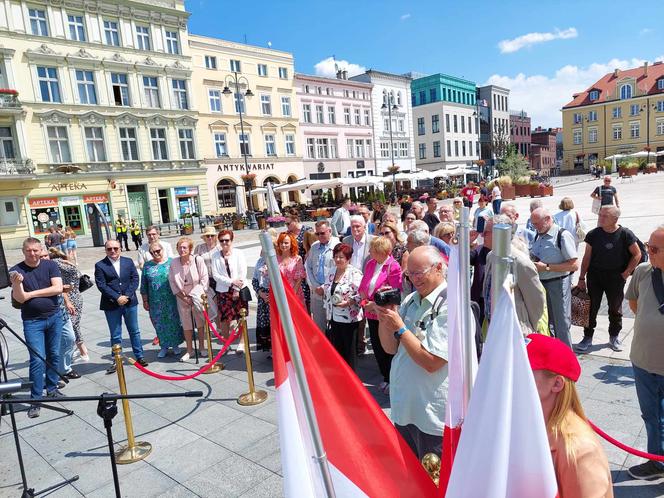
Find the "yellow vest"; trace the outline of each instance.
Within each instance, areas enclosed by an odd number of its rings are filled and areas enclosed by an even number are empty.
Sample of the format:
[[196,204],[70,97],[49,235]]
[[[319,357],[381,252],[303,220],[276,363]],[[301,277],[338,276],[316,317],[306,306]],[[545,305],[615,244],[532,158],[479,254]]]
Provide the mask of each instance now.
[[126,233],[127,231],[127,227],[125,223],[119,220],[117,221],[116,222],[116,233]]
[[132,234],[135,235],[139,235],[141,232],[140,226],[137,224],[135,224],[130,227],[130,229]]

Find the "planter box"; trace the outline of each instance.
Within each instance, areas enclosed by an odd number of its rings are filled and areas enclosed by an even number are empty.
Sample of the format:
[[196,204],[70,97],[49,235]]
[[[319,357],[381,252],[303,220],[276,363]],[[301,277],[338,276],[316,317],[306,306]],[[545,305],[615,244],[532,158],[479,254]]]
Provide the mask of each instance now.
[[189,235],[193,234],[193,226],[183,226],[181,232],[182,235]]
[[627,177],[636,176],[638,173],[638,167],[634,167],[632,168],[621,168],[619,171],[619,176],[622,177]]
[[644,174],[656,173],[657,171],[657,166],[655,165],[648,165],[644,170]]
[[269,222],[270,226],[276,228],[283,227],[285,226],[285,222],[281,221],[279,222]]
[[262,230],[266,229],[267,225],[266,219],[262,216],[257,216],[256,220],[257,220],[258,227],[261,231]]
[[245,226],[244,222],[238,220],[234,220],[233,223],[233,230],[243,230]]
[[524,197],[532,195],[531,192],[531,186],[528,184],[518,184],[514,185],[515,192],[515,196],[518,197]]
[[501,196],[503,200],[514,200],[516,196],[515,187],[513,186],[506,186],[502,187],[501,185]]

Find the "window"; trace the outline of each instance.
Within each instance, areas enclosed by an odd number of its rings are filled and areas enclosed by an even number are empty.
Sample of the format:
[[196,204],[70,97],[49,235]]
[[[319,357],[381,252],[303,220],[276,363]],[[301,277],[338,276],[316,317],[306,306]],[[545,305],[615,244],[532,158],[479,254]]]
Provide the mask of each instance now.
[[316,144],[317,158],[329,158],[328,138],[316,138]]
[[271,105],[271,97],[272,96],[263,94],[260,96],[261,106],[261,111],[263,115],[269,116],[272,114]]
[[15,159],[14,142],[12,134],[12,129],[9,127],[0,127],[0,159]]
[[354,121],[355,125],[361,125],[361,113],[360,109],[356,108],[354,110]]
[[457,115],[453,115],[453,130],[456,134],[458,131],[458,124]]
[[[286,155],[290,156],[294,156],[295,154],[295,135],[291,134],[286,134],[285,137]],[[336,156],[336,151],[335,153],[335,158]],[[336,139],[335,142],[336,144]]]
[[457,158],[459,155],[459,145],[457,140],[455,140],[454,143],[454,154]]
[[433,88],[429,90],[430,97],[429,95],[429,98],[430,102],[435,102],[437,99],[437,93],[435,88]]
[[221,112],[221,94],[219,90],[213,89],[208,90],[209,98],[210,112]]
[[462,157],[465,157],[466,155],[466,145],[465,141],[461,141],[462,149]]
[[330,158],[338,158],[338,143],[336,138],[331,138],[329,139],[330,149]]
[[17,199],[9,198],[2,198],[0,205],[0,225],[8,226],[12,225],[16,225],[20,224],[21,219],[19,214],[18,203]]
[[389,150],[389,144],[381,141],[380,146],[380,155],[382,158],[386,158],[390,157]]
[[631,84],[625,84],[620,87],[620,99],[628,99],[632,97],[632,88]]
[[356,139],[355,142],[355,157],[360,158],[365,157],[364,154],[364,143],[362,139]]
[[346,125],[350,125],[351,123],[351,119],[350,108],[346,108],[348,107],[344,108],[344,122]]
[[88,104],[97,105],[97,99],[95,86],[93,72],[91,71],[75,70],[80,104]]
[[399,91],[397,95],[397,106],[401,107],[402,105],[402,93]]
[[404,121],[403,119],[399,119],[398,122],[398,131],[400,132],[404,132]]
[[657,80],[657,89],[660,90],[664,90],[664,78],[661,78]]
[[105,40],[107,45],[116,46],[120,45],[118,22],[108,20],[104,20],[103,23],[104,28]]
[[580,124],[582,121],[582,115],[579,113],[574,113],[574,117],[573,122],[575,124]]
[[426,103],[426,92],[424,91],[420,91],[419,94],[419,104],[422,105]]
[[309,85],[305,85],[304,87],[304,91],[306,94],[310,93],[310,89]]
[[315,142],[313,138],[307,138],[306,142],[307,144],[307,157],[313,159],[315,158]]
[[112,91],[115,105],[120,106],[130,106],[129,89],[128,83],[127,74],[119,73],[111,73]]
[[87,154],[88,160],[92,162],[101,162],[106,161],[106,156],[102,128],[100,127],[86,127],[84,130]]
[[37,72],[41,96],[41,100],[44,102],[62,102],[57,74],[57,69],[53,67],[37,67]]
[[284,67],[279,67],[279,78],[284,79],[288,79],[288,69]]
[[258,75],[262,77],[267,77],[268,75],[268,68],[266,64],[258,64],[257,67]]
[[658,120],[656,123],[656,127],[657,131],[656,130],[657,135],[664,135],[664,120]]
[[472,117],[470,116],[467,117],[468,123],[468,133],[471,134],[472,132]]
[[635,138],[639,138],[640,134],[640,123],[636,122],[632,122],[631,124],[630,122],[630,138],[634,139]]
[[465,121],[463,116],[459,116],[461,128],[461,133],[465,133]]
[[[366,139],[365,142],[366,150],[365,148],[366,157],[370,158],[373,157],[372,145],[372,141],[370,139]],[[334,139],[335,141],[337,140],[335,139]]]
[[437,158],[440,157],[440,141],[434,141],[433,144],[433,157]]
[[640,112],[640,108],[638,104],[634,104],[630,105],[630,115],[633,116],[638,116]]
[[235,60],[231,59],[230,62],[230,70],[233,72],[241,72],[241,63],[239,60]]
[[163,128],[150,128],[150,135],[152,151],[152,155],[154,160],[167,160],[168,156],[166,140],[166,130]]
[[657,112],[664,112],[664,100],[659,100],[661,101],[657,101],[656,108]]
[[150,36],[149,27],[147,26],[143,26],[137,25],[136,28],[137,43],[137,47],[139,50],[143,50],[147,51],[151,50]]
[[598,132],[597,128],[589,128],[588,131],[588,142],[591,143],[596,143],[598,138]]
[[273,134],[268,134],[264,135],[264,136],[266,156],[276,156],[275,138]]
[[68,15],[69,36],[71,40],[83,42],[86,40],[84,23],[82,15]]
[[249,134],[239,134],[238,140],[239,138],[240,153],[243,155],[247,155],[247,156],[251,155]]
[[613,140],[622,140],[622,125],[613,125],[612,129],[613,133]]
[[577,129],[573,130],[573,141],[574,145],[580,145],[582,141],[582,132],[580,129]]
[[316,92],[318,95],[322,95],[322,87],[318,86],[316,88]]
[[144,76],[143,79],[145,102],[146,107],[152,107],[157,108],[161,107],[160,102],[158,85],[158,81],[157,77],[148,76]]
[[446,152],[447,156],[451,156],[451,142],[452,141],[448,140],[446,142]]
[[450,123],[449,114],[446,114],[445,117],[445,122],[446,132],[450,133]]
[[177,31],[165,31],[166,47],[167,53],[172,54],[178,54],[180,53],[178,33]]
[[597,121],[597,111],[589,111],[588,116],[588,121],[591,122]]
[[320,124],[324,124],[324,106],[322,105],[317,105],[315,106],[316,112],[316,122]]
[[135,128],[119,128],[119,132],[122,156],[124,161],[135,161],[139,159],[138,154],[138,150],[136,130]]
[[426,144],[422,143],[418,146],[419,155],[419,159],[426,159]]
[[285,117],[290,117],[291,115],[291,102],[290,97],[286,97],[282,96],[281,99],[282,115]]
[[68,140],[67,128],[63,126],[48,126],[47,131],[51,160],[54,163],[58,163],[71,162],[71,155]]
[[205,67],[208,69],[217,69],[217,60],[216,56],[213,56],[205,55],[204,60],[205,58]]
[[331,124],[335,124],[336,122],[335,107],[333,106],[328,106],[328,123]]
[[614,106],[612,110],[612,117],[615,118],[621,118],[622,114],[621,110],[622,110],[620,106]]
[[219,157],[224,157],[228,156],[227,144],[226,139],[226,133],[214,133],[213,138],[215,149],[216,157],[221,158]]
[[193,129],[189,128],[183,128],[178,130],[178,133],[180,148],[181,159],[186,160],[195,158],[194,150]]
[[592,101],[598,100],[599,96],[599,91],[595,90],[591,90],[589,94],[589,99]]
[[45,10],[34,9],[30,8],[29,11],[29,18],[31,26],[31,34],[39,36],[48,36],[48,29]]
[[424,119],[423,117],[419,117],[417,120],[417,123],[418,135],[423,135],[425,134],[425,130]]
[[366,126],[370,126],[371,124],[370,111],[369,109],[365,109],[364,112],[364,123]]
[[408,143],[406,142],[401,142],[398,144],[399,152],[399,157],[408,157]]
[[303,104],[303,122],[306,123],[310,123],[312,122],[311,109],[311,105],[309,104]]
[[185,110],[189,109],[187,92],[185,80],[173,79],[172,82],[173,94],[175,105],[177,109]]
[[234,95],[235,112],[239,114],[240,113],[245,113],[245,95],[239,92],[235,92]]

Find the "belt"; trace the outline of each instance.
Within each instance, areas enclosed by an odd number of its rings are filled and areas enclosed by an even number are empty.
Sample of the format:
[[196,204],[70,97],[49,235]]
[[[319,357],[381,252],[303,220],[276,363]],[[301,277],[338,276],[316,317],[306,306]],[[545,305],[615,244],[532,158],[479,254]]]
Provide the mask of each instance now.
[[542,283],[554,282],[555,281],[561,280],[570,276],[572,274],[570,273],[567,274],[562,276],[551,278],[552,279],[541,280]]

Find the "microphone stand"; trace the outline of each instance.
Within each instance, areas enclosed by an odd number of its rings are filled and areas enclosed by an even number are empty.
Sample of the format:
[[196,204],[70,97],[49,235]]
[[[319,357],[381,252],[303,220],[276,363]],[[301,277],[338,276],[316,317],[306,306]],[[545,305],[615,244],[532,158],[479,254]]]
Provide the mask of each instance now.
[[[116,497],[121,498],[112,431],[112,420],[118,414],[117,400],[130,399],[169,398],[178,397],[203,397],[203,391],[188,391],[177,393],[147,394],[137,394],[125,395],[110,393],[104,393],[98,396],[77,396],[54,399],[50,398],[32,398],[29,402],[43,406],[50,403],[59,403],[93,401],[98,401],[97,413],[104,422],[106,432]],[[19,459],[24,485],[23,498],[36,496],[71,483],[79,479],[78,475],[68,480],[36,493],[25,484],[25,478],[22,460]],[[13,412],[11,406],[15,403],[22,403],[28,400],[20,399],[0,399],[0,405],[9,404],[13,419]],[[20,453],[16,428],[14,423],[15,440]]]
[[[46,370],[52,369],[65,384],[69,384],[69,379],[64,376],[49,362],[38,352],[32,347],[11,328],[3,318],[0,318],[0,333],[4,327],[28,349],[30,354],[34,355],[44,363]],[[73,415],[73,411],[54,406],[43,405],[44,408],[69,415]],[[4,365],[4,359],[2,364]]]

